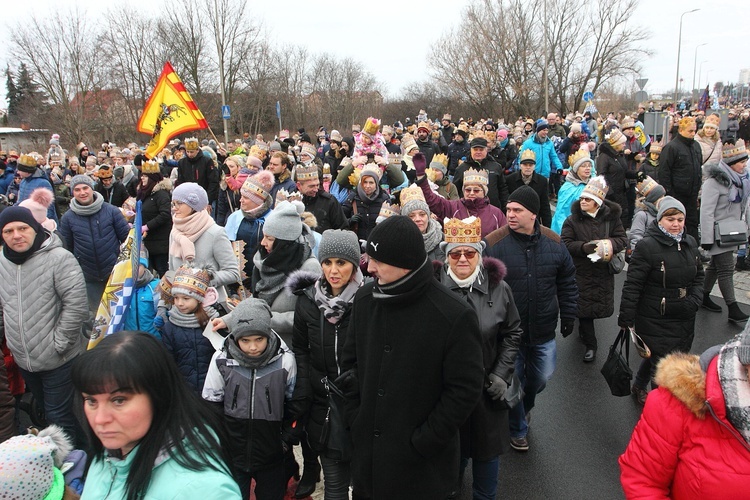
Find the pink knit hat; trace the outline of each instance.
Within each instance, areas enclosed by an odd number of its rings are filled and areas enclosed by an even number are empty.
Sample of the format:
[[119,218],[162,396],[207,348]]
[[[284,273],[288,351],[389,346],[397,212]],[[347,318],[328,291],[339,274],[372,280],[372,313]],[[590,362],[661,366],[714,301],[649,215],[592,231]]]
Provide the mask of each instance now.
[[32,192],[29,198],[21,202],[19,206],[24,207],[30,210],[35,220],[41,224],[46,229],[50,231],[55,231],[57,227],[55,221],[47,218],[47,210],[54,200],[54,197],[51,191],[45,188],[35,188]]

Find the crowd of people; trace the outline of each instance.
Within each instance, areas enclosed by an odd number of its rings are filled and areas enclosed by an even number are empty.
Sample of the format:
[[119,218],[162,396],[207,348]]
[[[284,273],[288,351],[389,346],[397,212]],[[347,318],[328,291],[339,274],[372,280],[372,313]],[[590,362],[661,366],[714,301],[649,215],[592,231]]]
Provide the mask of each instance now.
[[[750,330],[699,356],[690,355],[698,309],[724,314],[710,294],[717,281],[731,323],[748,321],[734,294],[733,275],[747,270],[748,151],[749,117],[744,109],[736,128],[722,130],[719,116],[697,110],[672,116],[673,127],[664,135],[646,136],[641,107],[634,113],[549,115],[515,120],[429,119],[425,112],[387,126],[372,116],[346,134],[321,127],[313,134],[282,130],[269,141],[246,134],[231,144],[193,138],[175,139],[152,159],[134,142],[123,149],[106,142],[97,153],[81,142],[69,153],[54,134],[45,153],[0,151],[1,214],[0,319],[6,363],[0,367],[0,451],[48,464],[38,470],[40,498],[161,498],[166,490],[173,497],[269,499],[308,498],[322,479],[325,499],[455,498],[471,462],[473,499],[496,499],[501,453],[529,451],[532,409],[556,369],[556,338],[578,332],[584,364],[600,360],[595,321],[616,315],[620,328],[636,332],[649,348],[631,387],[633,401],[646,408],[620,461],[625,495],[689,498],[727,490],[740,495],[750,479]],[[125,331],[106,337],[92,350],[85,351],[108,282],[139,210],[143,237],[130,307],[121,315]],[[63,445],[44,434],[20,437],[15,408],[25,391],[30,392],[48,424],[59,427]],[[59,483],[59,455],[73,446],[88,452],[91,467],[76,487]],[[29,482],[18,469],[4,477],[4,455],[0,453],[0,485]],[[615,275],[627,267],[620,303],[616,304]],[[717,471],[696,481],[697,470]],[[292,450],[301,446],[301,468]]]

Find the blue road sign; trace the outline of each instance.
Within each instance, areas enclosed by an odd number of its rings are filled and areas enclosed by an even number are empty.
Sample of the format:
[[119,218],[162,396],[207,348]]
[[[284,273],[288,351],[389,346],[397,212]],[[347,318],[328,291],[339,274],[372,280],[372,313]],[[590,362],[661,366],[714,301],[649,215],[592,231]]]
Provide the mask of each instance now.
[[230,106],[228,105],[223,105],[222,108],[222,119],[229,120],[231,116],[230,110]]
[[280,120],[281,118],[281,110],[280,103],[278,100],[276,103],[276,114],[278,119]]
[[594,96],[594,95],[592,92],[588,91],[584,93],[583,96],[584,101],[589,102],[593,100]]

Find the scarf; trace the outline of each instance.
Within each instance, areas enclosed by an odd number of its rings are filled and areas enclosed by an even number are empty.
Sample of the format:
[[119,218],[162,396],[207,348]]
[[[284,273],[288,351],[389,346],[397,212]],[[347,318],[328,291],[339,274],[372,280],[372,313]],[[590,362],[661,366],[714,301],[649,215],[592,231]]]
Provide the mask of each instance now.
[[[196,317],[195,313],[181,313],[176,306],[172,306],[169,312],[169,321],[175,326],[183,328],[203,328]],[[210,320],[219,317],[218,313],[212,306],[203,306],[203,308]]]
[[741,333],[721,348],[717,364],[720,384],[725,401],[727,419],[742,436],[746,442],[750,444],[750,399],[750,382],[747,370],[740,362],[737,351],[740,345]]
[[31,247],[27,250],[23,252],[17,252],[9,248],[9,246],[5,243],[2,247],[4,256],[11,262],[17,265],[21,265],[32,256],[35,252],[39,250],[50,235],[43,230],[37,232]]
[[136,288],[140,288],[144,286],[154,279],[153,275],[149,269],[145,269],[143,273],[137,279],[136,284]]
[[233,335],[230,334],[225,341],[225,346],[229,355],[242,367],[255,370],[265,366],[279,353],[280,345],[279,337],[272,331],[268,338],[268,343],[267,347],[263,353],[256,357],[250,357],[240,349]]
[[266,196],[262,204],[257,207],[247,211],[240,209],[244,217],[248,219],[253,220],[257,219],[270,209],[272,204],[272,198],[270,196]]
[[728,176],[731,182],[729,189],[728,198],[730,203],[740,203],[744,210],[747,200],[750,195],[750,177],[745,169],[742,174],[738,173],[723,161],[720,161],[719,166]]
[[533,172],[531,175],[527,176],[525,176],[522,172],[521,174],[521,178],[522,182],[526,185],[529,185],[533,177]]
[[104,202],[104,199],[100,193],[94,191],[93,196],[94,196],[94,200],[91,204],[87,205],[80,205],[78,201],[74,198],[71,199],[70,204],[70,209],[78,215],[83,216],[90,216],[95,214],[100,211]]
[[[281,174],[277,175],[275,175],[276,183],[280,184],[284,182],[291,177],[291,173],[288,169],[284,169]],[[313,161],[311,161],[304,165],[307,166]]]
[[574,186],[577,186],[581,184],[587,184],[587,181],[582,180],[571,168],[568,172],[566,176],[565,181],[570,183]]
[[376,184],[376,188],[371,195],[367,196],[359,182],[356,189],[358,193],[361,200],[366,200],[373,201],[379,196],[380,192],[380,187]]
[[173,226],[171,234],[172,241],[170,245],[169,253],[179,259],[186,261],[190,261],[195,259],[195,241],[208,229],[215,223],[209,214],[205,209],[183,218],[173,216]]
[[315,294],[314,299],[315,303],[319,308],[328,322],[334,325],[338,323],[353,302],[355,294],[361,286],[363,281],[363,276],[359,267],[355,266],[354,272],[351,277],[350,281],[338,296],[331,295],[330,290],[330,286],[323,276],[316,281],[314,285]]
[[673,234],[669,232],[663,227],[659,224],[657,222],[657,225],[662,232],[664,234],[679,243],[682,241],[683,237],[684,231],[677,235]]
[[475,269],[470,276],[464,279],[461,279],[457,277],[449,266],[447,270],[447,274],[459,287],[463,289],[472,287],[476,280],[481,285],[481,278],[478,277],[481,271],[481,265],[477,265]]
[[373,299],[378,300],[384,303],[391,303],[404,304],[419,296],[429,285],[433,279],[433,269],[428,257],[419,267],[400,279],[390,283],[384,284],[376,283],[373,289]]
[[261,245],[253,257],[254,270],[251,289],[254,297],[265,300],[270,306],[283,288],[289,273],[300,268],[302,264],[311,254],[311,248],[302,240],[290,241],[278,239],[270,253]]
[[428,220],[428,226],[425,233],[422,235],[423,237],[425,248],[428,253],[435,249],[443,239],[443,231],[438,221],[435,220],[430,217]]
[[227,175],[224,179],[225,184],[230,190],[235,192],[239,191],[243,184],[244,184],[244,180],[240,180],[239,178]]

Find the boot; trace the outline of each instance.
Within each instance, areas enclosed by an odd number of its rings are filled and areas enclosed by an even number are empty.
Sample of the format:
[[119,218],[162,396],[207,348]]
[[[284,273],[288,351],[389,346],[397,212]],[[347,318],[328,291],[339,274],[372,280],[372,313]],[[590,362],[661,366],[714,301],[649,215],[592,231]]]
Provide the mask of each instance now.
[[721,306],[720,306],[711,300],[709,292],[704,292],[704,296],[703,300],[702,307],[712,312],[721,312],[722,310]]
[[321,466],[317,460],[314,462],[304,462],[302,477],[298,484],[294,497],[299,499],[307,497],[315,493],[316,485],[320,480]]
[[746,271],[750,270],[750,264],[747,263],[746,258],[745,256],[739,257],[741,256],[738,256],[736,261],[735,270],[738,271]]
[[736,302],[728,305],[728,312],[729,310],[728,319],[729,321],[735,323],[743,323],[747,321],[750,316],[742,311],[739,306],[740,305]]

